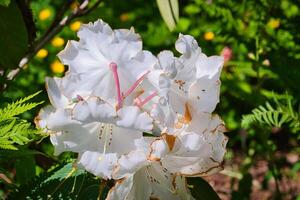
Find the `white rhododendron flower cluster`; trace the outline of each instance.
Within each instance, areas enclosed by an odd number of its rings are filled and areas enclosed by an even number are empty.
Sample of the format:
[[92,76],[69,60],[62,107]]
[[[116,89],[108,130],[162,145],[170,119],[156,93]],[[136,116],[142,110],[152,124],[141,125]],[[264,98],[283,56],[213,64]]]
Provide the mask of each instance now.
[[222,164],[227,141],[227,137],[223,134],[225,127],[223,122],[218,115],[212,114],[219,100],[220,86],[219,78],[223,63],[223,58],[219,56],[207,57],[201,50],[196,41],[192,36],[180,34],[175,46],[181,56],[176,58],[171,51],[163,51],[156,57],[151,52],[143,50],[140,36],[132,29],[122,29],[112,30],[110,26],[101,20],[81,26],[78,33],[79,41],[69,41],[66,47],[58,56],[63,63],[68,66],[69,70],[63,78],[46,78],[46,85],[51,105],[42,109],[36,119],[37,126],[44,129],[49,134],[57,155],[65,151],[78,153],[77,166],[103,179],[112,179],[116,180],[115,186],[110,190],[106,199],[193,199],[187,188],[185,177],[203,176],[212,174],[222,169]]

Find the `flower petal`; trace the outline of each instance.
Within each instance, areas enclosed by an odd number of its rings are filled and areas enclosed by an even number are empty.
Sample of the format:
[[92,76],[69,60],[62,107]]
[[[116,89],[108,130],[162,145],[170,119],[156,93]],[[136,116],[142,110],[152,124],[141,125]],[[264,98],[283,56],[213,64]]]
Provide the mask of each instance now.
[[[177,74],[177,69],[179,66],[177,65],[180,65],[176,59],[173,54],[173,52],[164,50],[158,54],[159,68],[160,69],[162,69],[166,75],[167,76],[171,79],[175,78],[175,77]],[[182,67],[181,65],[180,67]]]
[[59,78],[52,78],[46,77],[46,81],[45,79],[47,91],[49,99],[52,105],[56,108],[65,108],[68,104],[68,99],[63,95],[60,86],[61,88],[61,79]]
[[167,154],[170,150],[170,149],[167,142],[164,140],[160,138],[154,140],[151,144],[150,150],[151,149],[149,156],[149,160],[154,161],[158,161]]
[[115,117],[116,118],[117,114],[114,107],[101,99],[97,97],[91,97],[84,101],[80,101],[76,104],[74,108],[73,107],[72,115],[74,119],[82,122],[83,123],[99,122],[106,123],[110,123],[114,122]]
[[209,175],[221,170],[225,152],[226,150],[227,137],[223,134],[224,130],[224,126],[222,120],[217,116],[213,116],[203,133],[189,132],[182,131],[179,136],[177,134],[178,140],[175,144],[174,150],[161,159],[162,165],[167,168],[170,172],[175,173],[179,173],[186,176],[202,176]]
[[[34,121],[37,127],[39,128],[46,129],[47,127],[47,126],[49,115],[55,111],[55,108],[53,106],[49,105],[47,106],[46,106],[40,110],[37,117],[35,117]],[[46,132],[48,131],[46,130],[45,130]]]
[[118,118],[116,124],[123,127],[140,130],[145,131],[149,131],[153,129],[153,121],[151,117],[145,112],[143,112],[136,106],[126,106],[124,107],[118,111]]
[[101,177],[105,179],[110,179],[111,177],[112,172],[113,168],[117,161],[117,154],[113,153],[104,154],[97,152],[90,151],[86,151],[82,153],[80,153],[78,160],[78,166],[82,167],[89,172],[97,176]]
[[147,158],[145,152],[136,150],[129,153],[130,154],[123,155],[119,158],[118,163],[114,171],[113,179],[119,179],[124,177],[129,176],[135,173],[138,169],[147,164]]
[[[122,199],[132,200],[137,199],[159,199],[173,200],[191,199],[188,190],[180,188],[178,188],[186,185],[184,183],[180,184],[179,181],[185,181],[184,179],[178,180],[174,180],[177,178],[167,172],[167,169],[162,168],[159,163],[154,163],[144,167],[137,171],[136,173],[121,181],[118,181],[116,185],[111,190],[108,195],[108,199],[117,199],[122,196],[121,200]],[[188,193],[180,193],[185,190]]]
[[106,198],[106,200],[115,200],[128,199],[127,196],[132,188],[133,184],[133,175],[130,176],[120,180],[117,180],[114,186],[110,189],[108,194]]
[[206,77],[207,79],[211,79],[215,81],[219,79],[222,67],[223,67],[224,62],[224,58],[221,56],[214,56],[208,57],[204,54],[201,54],[201,55],[197,61],[197,72],[196,77],[199,78]]
[[101,144],[98,138],[99,129],[99,125],[95,124],[90,124],[83,126],[76,124],[70,124],[70,126],[69,127],[65,127],[62,131],[55,132],[50,134],[50,140],[51,142],[54,146],[54,155],[58,155],[63,152],[69,151],[74,152],[80,152],[90,150],[90,151],[94,151],[98,150],[101,145]]
[[191,56],[193,52],[197,51],[201,51],[200,47],[199,47],[197,42],[192,36],[188,35],[179,34],[178,40],[176,41],[175,46],[176,50],[182,54],[187,55],[185,56],[189,57]]
[[199,112],[205,112],[209,113],[213,112],[219,102],[220,88],[220,82],[206,79],[206,77],[202,77],[204,78],[199,79],[194,83],[191,86],[189,90],[189,95],[188,99],[189,105],[190,105],[192,110]]

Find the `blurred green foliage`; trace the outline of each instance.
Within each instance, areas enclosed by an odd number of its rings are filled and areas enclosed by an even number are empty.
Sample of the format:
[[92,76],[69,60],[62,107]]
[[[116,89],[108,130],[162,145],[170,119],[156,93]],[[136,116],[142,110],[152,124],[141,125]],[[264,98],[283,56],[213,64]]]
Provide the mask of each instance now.
[[[44,86],[45,76],[61,76],[68,69],[57,60],[56,54],[63,49],[67,40],[76,39],[76,31],[81,23],[86,23],[100,18],[107,22],[114,28],[129,28],[133,26],[138,33],[142,36],[144,48],[156,54],[162,50],[169,49],[174,51],[174,44],[179,33],[189,34],[195,37],[203,51],[208,55],[221,54],[225,47],[230,51],[231,57],[225,64],[222,74],[221,101],[216,110],[223,118],[229,131],[229,148],[227,156],[228,161],[238,155],[243,157],[240,172],[242,176],[239,189],[232,192],[233,199],[248,199],[252,178],[248,170],[255,164],[257,156],[266,160],[270,163],[270,172],[266,179],[270,176],[280,180],[280,163],[273,155],[278,149],[299,154],[299,130],[287,123],[275,129],[276,123],[267,123],[257,120],[244,128],[240,125],[244,114],[250,114],[253,109],[265,106],[265,102],[269,102],[273,105],[277,105],[273,97],[283,97],[288,92],[290,101],[289,111],[298,116],[295,123],[299,123],[299,112],[298,108],[300,97],[300,33],[299,29],[300,13],[300,2],[291,0],[253,0],[249,1],[219,0],[195,0],[179,1],[179,19],[174,30],[171,33],[159,13],[158,7],[155,1],[134,0],[130,1],[104,0],[99,6],[90,13],[77,19],[67,26],[51,41],[44,46],[27,65],[26,69],[22,71],[1,95],[1,102],[9,102],[43,89],[43,94],[36,97],[37,101],[48,101]],[[23,152],[35,150],[42,154],[28,154],[35,163],[19,161],[30,169],[35,171],[36,175],[42,174],[51,168],[56,167],[73,158],[72,154],[62,154],[58,159],[52,155],[53,150],[47,139],[39,143],[35,143],[24,147]],[[32,0],[30,3],[36,28],[37,40],[44,34],[65,2],[61,1],[41,0]],[[1,173],[5,173],[9,178],[14,179],[14,164],[0,157]],[[38,107],[29,112],[23,114],[22,118],[32,120],[37,113]],[[295,176],[300,169],[299,160],[290,173]],[[5,191],[11,190],[11,185],[0,182],[5,187],[1,195],[6,196]],[[70,5],[69,13],[80,4],[76,1]],[[36,179],[41,181],[46,179],[46,175],[42,175]],[[19,190],[24,192],[30,186],[26,185]],[[17,176],[15,181],[19,184],[23,184]],[[271,108],[276,111],[280,111],[280,106]],[[273,194],[278,197],[283,194]]]

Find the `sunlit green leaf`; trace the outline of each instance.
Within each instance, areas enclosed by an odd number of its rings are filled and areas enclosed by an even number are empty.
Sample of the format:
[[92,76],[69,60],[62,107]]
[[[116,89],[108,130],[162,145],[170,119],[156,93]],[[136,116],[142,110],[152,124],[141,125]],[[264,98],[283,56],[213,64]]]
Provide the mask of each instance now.
[[66,179],[68,178],[77,176],[82,174],[86,172],[85,171],[80,169],[75,168],[72,164],[73,163],[69,163],[67,164],[57,171],[51,176],[44,181],[43,183],[46,183],[53,180],[57,179],[61,181],[61,180]]
[[3,6],[7,6],[5,7],[9,6],[9,5],[11,1],[12,0],[0,0],[0,7],[2,5]]

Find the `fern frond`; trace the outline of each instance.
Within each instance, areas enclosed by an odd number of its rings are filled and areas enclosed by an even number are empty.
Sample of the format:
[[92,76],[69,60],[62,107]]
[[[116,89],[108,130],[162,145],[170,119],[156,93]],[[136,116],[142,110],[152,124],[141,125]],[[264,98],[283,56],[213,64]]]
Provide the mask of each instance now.
[[33,140],[39,135],[40,131],[36,129],[31,127],[31,123],[24,120],[18,118],[17,115],[18,115],[33,108],[42,103],[43,102],[33,102],[27,103],[27,101],[31,99],[41,92],[38,92],[34,94],[9,104],[4,108],[0,110],[0,148],[3,149],[17,150],[16,144],[19,145],[23,145]]
[[5,108],[1,109],[0,110],[0,121],[3,121],[18,115],[27,111],[37,106],[38,105],[43,103],[44,102],[40,102],[26,103],[26,102],[34,97],[40,93],[41,91],[38,92],[33,94],[19,100],[15,102],[8,104]]
[[292,104],[292,97],[286,94],[286,97],[284,98],[285,102],[281,103],[275,95],[274,97],[274,101],[276,105],[276,107],[272,106],[269,102],[266,102],[265,106],[262,106],[262,105],[257,108],[253,109],[251,114],[243,115],[242,123],[242,127],[244,128],[248,128],[252,125],[254,124],[258,124],[267,125],[271,127],[279,127],[279,128],[283,126],[283,124],[288,124],[292,131],[296,132],[300,131],[300,115],[298,112],[294,111]]
[[13,145],[11,141],[0,140],[0,148],[2,149],[13,150],[17,150],[17,148]]

